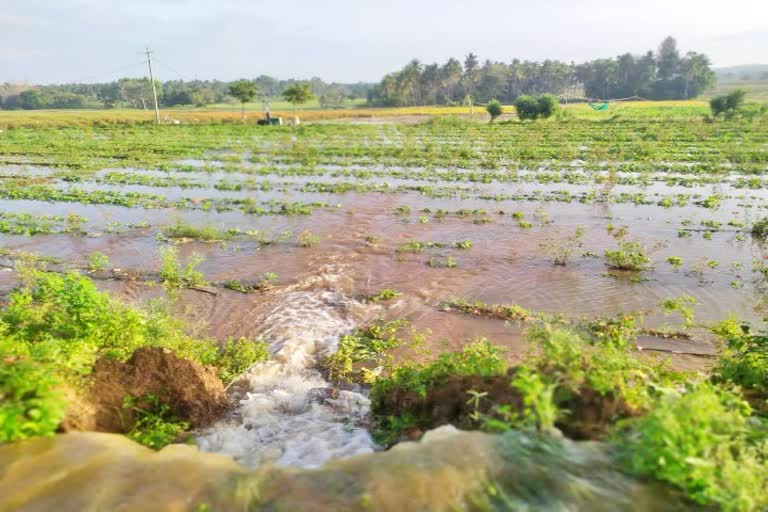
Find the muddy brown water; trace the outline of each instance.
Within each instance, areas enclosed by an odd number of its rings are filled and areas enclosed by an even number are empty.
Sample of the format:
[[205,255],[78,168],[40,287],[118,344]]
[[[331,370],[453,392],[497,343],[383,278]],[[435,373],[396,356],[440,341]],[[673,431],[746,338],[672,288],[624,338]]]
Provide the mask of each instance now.
[[[333,205],[307,216],[253,217],[234,211],[217,213],[180,209],[151,209],[29,201],[0,201],[0,210],[63,215],[74,213],[87,217],[94,226],[111,222],[150,222],[150,228],[93,237],[62,235],[0,236],[2,247],[60,257],[69,262],[81,262],[95,249],[108,255],[112,266],[146,272],[158,269],[156,234],[161,226],[180,220],[199,226],[233,227],[263,231],[275,236],[288,230],[294,235],[289,241],[261,247],[256,241],[233,241],[222,244],[195,241],[179,245],[182,260],[195,252],[205,259],[200,268],[210,282],[253,278],[268,271],[279,274],[278,287],[294,283],[329,262],[345,266],[344,293],[353,296],[367,295],[387,287],[403,292],[382,314],[408,317],[417,329],[430,330],[437,342],[455,346],[467,339],[481,336],[520,348],[519,331],[502,324],[438,311],[435,306],[448,297],[465,297],[491,303],[514,303],[533,310],[578,316],[611,315],[626,311],[652,311],[664,299],[688,295],[698,298],[697,319],[716,322],[731,314],[754,321],[762,317],[760,288],[753,283],[752,260],[765,258],[765,250],[750,239],[737,241],[735,233],[724,225],[731,218],[745,220],[756,214],[735,204],[725,204],[717,213],[695,206],[666,209],[655,206],[626,204],[598,205],[429,198],[410,194],[348,193],[325,194],[240,192],[237,196],[309,201],[320,200]],[[221,290],[215,295],[185,291],[182,302],[195,320],[205,321],[212,336],[257,336],[260,327],[248,321],[265,297]],[[608,271],[601,256],[604,250],[616,245],[606,229],[607,225],[628,226],[630,237],[659,248],[654,251],[655,269],[638,274]],[[587,228],[583,243],[567,266],[554,266],[541,247],[541,243],[570,235],[578,225]],[[688,239],[676,236],[681,219],[693,219],[693,228],[704,219],[720,219],[725,227],[707,240],[697,231]],[[125,300],[137,302],[157,292],[139,283],[105,282],[100,285]],[[493,223],[473,224],[480,215],[437,219],[430,213],[419,213],[420,208],[455,210],[483,208]],[[397,254],[396,247],[410,240],[447,243],[450,247],[426,249],[423,254]],[[308,248],[297,247],[294,236],[306,229],[320,236],[319,245]],[[679,316],[650,315],[648,325],[658,327],[680,325]],[[431,268],[427,263],[432,257],[438,262],[454,257],[456,268]],[[520,210],[533,227],[524,230],[509,213]],[[471,239],[471,250],[451,249],[451,241]],[[665,262],[670,255],[682,257],[684,264],[678,271]],[[0,274],[0,285],[13,285],[12,271]],[[412,213],[400,216],[393,212],[399,205],[409,205]],[[375,244],[366,243],[365,236],[374,235],[382,241]],[[710,259],[718,262],[716,269],[705,265]],[[169,194],[167,189],[155,188],[153,192]],[[744,286],[734,289],[735,280]]]

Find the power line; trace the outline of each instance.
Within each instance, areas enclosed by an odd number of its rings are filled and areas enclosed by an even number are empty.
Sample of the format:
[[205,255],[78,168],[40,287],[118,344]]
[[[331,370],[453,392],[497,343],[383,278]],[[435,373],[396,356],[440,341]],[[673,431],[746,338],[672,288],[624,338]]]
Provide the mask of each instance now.
[[177,75],[181,81],[184,81],[185,79],[182,74],[175,69],[173,68],[163,61],[161,63],[156,57],[154,62],[155,62],[157,68],[158,63],[161,69],[165,68],[169,70],[173,73]]

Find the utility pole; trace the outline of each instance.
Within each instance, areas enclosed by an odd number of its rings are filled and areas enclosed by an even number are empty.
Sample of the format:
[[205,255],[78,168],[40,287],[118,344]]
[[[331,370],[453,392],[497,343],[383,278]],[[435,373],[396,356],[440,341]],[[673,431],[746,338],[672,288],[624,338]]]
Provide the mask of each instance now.
[[156,124],[160,125],[160,116],[157,95],[156,87],[154,79],[153,74],[151,63],[151,52],[148,47],[145,52],[147,58],[147,62],[148,66],[154,101],[155,113]]

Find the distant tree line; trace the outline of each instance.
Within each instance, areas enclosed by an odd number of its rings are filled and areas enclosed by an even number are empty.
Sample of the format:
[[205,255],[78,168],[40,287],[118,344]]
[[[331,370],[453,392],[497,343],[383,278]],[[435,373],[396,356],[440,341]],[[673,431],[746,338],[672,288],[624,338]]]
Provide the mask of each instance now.
[[481,64],[472,52],[461,62],[453,57],[444,64],[424,64],[414,59],[399,71],[387,75],[367,93],[369,104],[377,106],[395,106],[464,103],[470,98],[483,104],[495,98],[505,103],[513,103],[520,95],[563,94],[567,92],[597,99],[612,99],[635,96],[651,99],[685,99],[695,97],[714,84],[715,78],[708,58],[701,53],[691,52],[681,55],[674,38],[667,37],[656,52],[650,51],[642,55],[627,53],[608,59],[599,59],[579,64],[550,60],[539,62],[514,60],[510,63],[486,61]]
[[[0,109],[70,109],[93,108],[153,108],[151,85],[147,78],[122,78],[114,82],[85,84],[81,83],[36,86],[20,84],[0,84]],[[191,81],[173,80],[164,82],[156,81],[160,107],[189,106],[201,106],[226,102],[238,102],[229,94],[231,82],[213,80],[209,81],[195,80]],[[285,89],[297,84],[308,84],[313,95],[326,107],[343,107],[353,98],[365,98],[370,84],[362,83],[351,84],[337,83],[327,83],[316,77],[308,81],[280,80],[267,76],[261,76],[250,81],[256,86],[260,97],[275,98],[280,97]]]

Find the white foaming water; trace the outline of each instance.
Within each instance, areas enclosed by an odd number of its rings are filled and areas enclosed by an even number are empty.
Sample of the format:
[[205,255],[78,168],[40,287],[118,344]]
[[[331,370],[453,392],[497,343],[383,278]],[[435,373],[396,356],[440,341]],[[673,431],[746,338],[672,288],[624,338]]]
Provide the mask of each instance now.
[[350,308],[359,304],[334,291],[310,289],[283,293],[275,297],[279,302],[261,320],[266,329],[261,333],[270,346],[271,360],[255,366],[233,384],[229,396],[239,403],[235,415],[214,425],[197,438],[201,450],[230,455],[245,466],[255,467],[265,462],[274,462],[280,465],[307,468],[317,467],[332,459],[371,452],[377,447],[367,431],[358,425],[367,417],[370,405],[367,396],[351,391],[334,391],[331,386],[315,368],[321,360],[336,351],[339,337],[353,329]]

